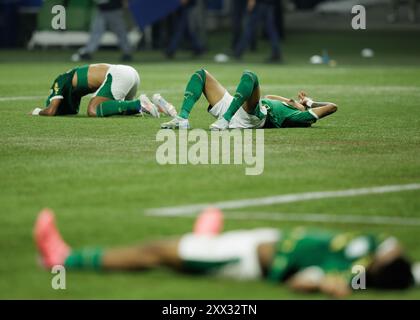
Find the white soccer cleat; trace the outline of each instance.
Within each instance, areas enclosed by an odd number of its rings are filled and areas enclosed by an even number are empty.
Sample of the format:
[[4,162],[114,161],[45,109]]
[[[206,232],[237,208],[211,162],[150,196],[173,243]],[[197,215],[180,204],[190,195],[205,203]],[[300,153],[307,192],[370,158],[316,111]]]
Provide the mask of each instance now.
[[160,114],[158,109],[150,100],[145,94],[143,94],[139,96],[139,98],[141,105],[141,112],[143,111],[149,114],[153,117],[158,118],[160,117]]
[[164,129],[190,129],[190,125],[188,119],[181,118],[180,116],[175,116],[171,121],[164,123],[161,124],[161,128]]
[[225,119],[222,116],[222,118],[216,121],[212,124],[210,126],[210,130],[215,131],[225,130],[229,128],[229,122]]
[[158,93],[157,93],[152,96],[152,100],[154,104],[158,107],[159,111],[167,115],[172,117],[176,117],[177,116],[177,112],[175,108],[172,104],[168,102]]

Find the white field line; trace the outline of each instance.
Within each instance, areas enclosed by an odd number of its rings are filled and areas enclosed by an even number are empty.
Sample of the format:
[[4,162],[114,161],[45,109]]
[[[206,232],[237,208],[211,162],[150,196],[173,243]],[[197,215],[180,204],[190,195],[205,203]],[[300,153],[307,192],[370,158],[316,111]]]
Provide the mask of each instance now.
[[416,183],[411,184],[399,185],[391,185],[354,189],[350,189],[334,191],[308,192],[303,193],[287,194],[266,197],[236,200],[211,203],[204,203],[191,205],[157,208],[147,209],[145,212],[146,215],[159,216],[178,216],[189,215],[200,212],[202,210],[210,206],[216,207],[220,209],[235,209],[259,206],[267,206],[275,204],[288,203],[312,200],[345,197],[349,197],[373,194],[380,194],[394,192],[399,192],[420,189],[420,184]]
[[[376,86],[368,87],[364,86],[330,85],[326,86],[320,85],[315,85],[304,84],[300,85],[262,85],[264,91],[271,90],[298,90],[307,87],[313,88],[314,90],[322,92],[327,91],[345,91],[348,93],[358,93],[362,92],[385,93],[392,91],[419,93],[418,87],[412,86]],[[174,94],[178,93],[182,95],[186,86],[173,87],[164,89],[145,90],[141,89],[139,90],[150,94],[157,92],[164,94]],[[0,97],[0,102],[9,101],[18,101],[42,99],[47,97],[47,94],[42,96],[20,96]],[[232,92],[237,87],[233,86],[226,86],[226,89]]]
[[[385,225],[407,226],[420,227],[420,218],[412,217],[383,216],[375,215],[370,216],[360,215],[327,214],[313,213],[292,213],[270,212],[248,212],[229,211],[224,212],[224,216],[230,220],[248,220],[279,221],[302,222],[325,223],[332,223],[330,224],[338,223],[347,224],[345,223],[358,224]],[[194,217],[198,214],[186,214],[181,216],[172,216],[175,217]]]
[[18,101],[31,100],[35,100],[48,97],[47,96],[47,95],[43,96],[18,96],[4,97],[0,97],[0,102],[7,101]]
[[280,221],[310,222],[323,223],[342,223],[361,224],[384,225],[412,226],[416,227],[420,226],[420,218],[412,217],[382,216],[376,215],[372,216],[366,215],[352,215],[330,214],[308,213],[300,214],[302,213],[291,213],[269,212],[227,212],[224,214],[228,219],[241,220],[257,220]]

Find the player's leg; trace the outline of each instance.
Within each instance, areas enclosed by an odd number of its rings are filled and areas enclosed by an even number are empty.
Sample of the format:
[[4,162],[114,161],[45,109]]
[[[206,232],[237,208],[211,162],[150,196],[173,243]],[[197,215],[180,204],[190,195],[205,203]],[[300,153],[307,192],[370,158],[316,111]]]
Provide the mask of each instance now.
[[210,126],[210,129],[215,130],[220,130],[227,129],[232,118],[241,106],[243,106],[246,112],[252,114],[255,110],[258,105],[260,98],[260,89],[259,82],[258,78],[256,74],[250,71],[245,71],[242,75],[239,83],[237,87],[236,92],[232,101],[228,109],[225,113],[222,118],[218,120]]
[[258,77],[256,74],[250,71],[245,71],[242,75],[232,102],[228,109],[223,116],[225,120],[230,121],[233,116],[242,105],[244,105],[244,110],[251,114],[255,109],[260,99],[260,89]]
[[99,89],[95,93],[88,106],[88,115],[90,116],[105,117],[113,115],[129,115],[138,113],[141,109],[141,103],[139,99],[127,100],[125,99],[132,99],[140,82],[138,73],[135,69],[129,66],[119,65],[112,65],[108,71],[106,79]]
[[190,79],[188,83],[184,94],[184,98],[180,114],[180,118],[181,117],[187,120],[189,116],[192,109],[195,104],[199,99],[203,92],[209,104],[213,105],[222,99],[224,94],[225,94],[226,90],[217,80],[214,76],[204,69],[200,69],[193,74]]
[[214,105],[221,100],[226,92],[226,89],[217,81],[218,80],[205,69],[200,69],[193,74],[187,84],[181,109],[179,115],[169,122],[161,124],[161,128],[173,129],[178,128],[189,128],[188,119],[192,109],[203,93],[210,105]]
[[72,250],[62,238],[60,233],[55,224],[55,218],[52,210],[44,209],[38,216],[34,229],[34,239],[43,264],[47,268],[51,268],[56,265],[64,265],[66,269],[93,270],[135,270],[148,269],[160,266],[166,266],[176,268],[181,267],[181,261],[178,255],[178,246],[179,240],[154,241],[147,244],[113,249],[89,248],[85,248],[78,250]]
[[160,266],[166,266],[178,269],[182,266],[182,262],[178,254],[178,247],[179,239],[174,240],[164,240],[152,242],[147,244],[123,248],[110,249],[105,252],[103,258],[103,268],[107,270],[148,269]]
[[93,117],[105,117],[115,115],[128,115],[140,113],[141,105],[139,100],[124,101],[118,100],[113,100],[106,97],[96,96],[91,99],[88,106],[87,112],[88,116]]
[[145,270],[165,266],[177,269],[182,266],[182,262],[178,255],[178,244],[179,240],[166,240],[162,241],[156,241],[140,245],[102,250],[98,249],[87,248],[79,250],[73,250],[65,261],[64,266],[69,269],[77,269],[81,270],[98,269],[107,271],[120,270],[124,271],[137,270]]

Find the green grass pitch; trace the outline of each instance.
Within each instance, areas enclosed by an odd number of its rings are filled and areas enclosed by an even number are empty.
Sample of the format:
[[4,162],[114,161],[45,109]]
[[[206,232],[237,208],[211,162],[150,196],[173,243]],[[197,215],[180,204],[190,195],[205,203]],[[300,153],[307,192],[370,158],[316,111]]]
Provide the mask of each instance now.
[[[87,99],[82,102],[80,115],[73,117],[42,118],[26,115],[33,107],[43,104],[53,77],[74,65],[66,61],[70,52],[36,52],[0,51],[0,261],[0,298],[47,298],[70,299],[78,298],[179,299],[189,298],[252,299],[326,298],[322,295],[299,295],[279,286],[261,281],[243,282],[180,275],[164,270],[141,273],[114,273],[110,274],[78,273],[67,274],[67,289],[55,291],[51,287],[52,274],[38,267],[31,231],[37,212],[45,206],[55,209],[64,238],[75,247],[88,245],[101,246],[120,245],[181,234],[191,230],[193,218],[161,218],[144,216],[144,210],[149,208],[248,198],[299,192],[333,190],[420,182],[420,71],[419,46],[416,35],[380,34],[373,36],[352,34],[306,35],[298,33],[290,36],[285,47],[287,63],[281,66],[261,64],[262,54],[248,54],[249,63],[213,64],[210,54],[202,60],[190,61],[183,54],[177,62],[166,62],[150,53],[138,53],[138,61],[132,65],[139,70],[142,79],[141,91],[149,94],[160,92],[179,109],[185,84],[192,72],[204,65],[230,90],[234,88],[243,69],[251,69],[258,73],[264,94],[271,93],[294,97],[299,89],[304,89],[313,97],[337,102],[340,108],[337,113],[307,129],[265,130],[265,170],[261,176],[244,176],[244,166],[227,165],[211,166],[160,166],[155,161],[156,133],[160,123],[166,120],[147,117],[116,117],[104,119],[92,119],[85,116]],[[249,212],[319,213],[340,215],[420,217],[420,190],[395,193],[302,202],[243,209]],[[227,216],[226,229],[273,226],[282,228],[303,225],[340,230],[355,230],[392,233],[402,240],[412,258],[420,261],[420,226],[284,222],[259,219],[231,220]],[[420,288],[401,292],[381,292],[368,290],[354,294],[351,298],[420,298]],[[330,44],[331,54],[338,62],[338,67],[312,66],[307,63],[309,56],[322,49],[326,42]],[[213,119],[206,113],[206,104],[202,98],[193,112],[190,123],[196,128],[207,128]],[[359,52],[366,45],[376,50],[376,58],[368,61],[360,58]],[[118,53],[104,52],[97,55],[99,61],[114,62]]]

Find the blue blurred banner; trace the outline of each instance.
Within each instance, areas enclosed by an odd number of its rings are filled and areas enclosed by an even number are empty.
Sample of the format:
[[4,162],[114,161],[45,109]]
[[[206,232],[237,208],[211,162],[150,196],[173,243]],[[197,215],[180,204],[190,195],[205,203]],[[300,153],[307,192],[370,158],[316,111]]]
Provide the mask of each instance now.
[[180,0],[129,0],[129,7],[134,19],[141,28],[150,25],[159,20],[165,17],[170,13],[176,10],[180,5]]
[[38,7],[38,8],[42,6],[43,1],[41,0],[20,0],[20,6],[23,7]]

